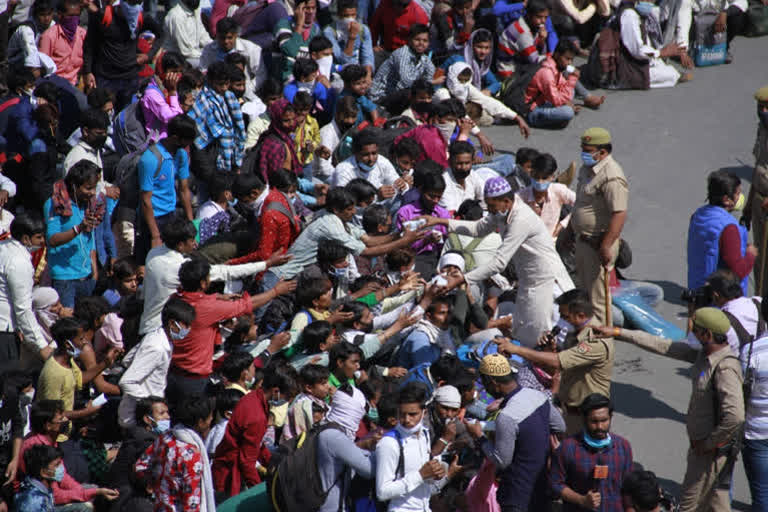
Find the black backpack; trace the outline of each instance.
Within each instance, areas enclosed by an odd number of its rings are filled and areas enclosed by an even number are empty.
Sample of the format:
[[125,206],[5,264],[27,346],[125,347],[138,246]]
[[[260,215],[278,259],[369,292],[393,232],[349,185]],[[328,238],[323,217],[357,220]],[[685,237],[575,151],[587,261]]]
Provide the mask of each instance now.
[[120,190],[119,210],[122,212],[119,215],[119,220],[131,221],[132,219],[124,217],[132,211],[135,220],[135,212],[139,206],[140,196],[140,187],[138,173],[138,164],[142,156],[147,150],[151,151],[158,161],[154,176],[156,180],[162,170],[163,156],[155,143],[147,146],[143,146],[121,158],[116,167],[114,183]]
[[330,429],[343,430],[337,423],[325,423],[281,444],[273,454],[269,465],[267,486],[272,504],[275,512],[292,512],[296,511],[309,512],[317,511],[325,502],[329,492],[344,475],[346,471],[341,472],[334,483],[327,489],[323,488],[319,472],[317,449],[319,434]]
[[525,100],[525,95],[527,88],[537,71],[541,68],[542,62],[524,66],[518,66],[514,76],[507,78],[503,83],[499,95],[499,99],[508,107],[525,118],[530,112],[530,107]]

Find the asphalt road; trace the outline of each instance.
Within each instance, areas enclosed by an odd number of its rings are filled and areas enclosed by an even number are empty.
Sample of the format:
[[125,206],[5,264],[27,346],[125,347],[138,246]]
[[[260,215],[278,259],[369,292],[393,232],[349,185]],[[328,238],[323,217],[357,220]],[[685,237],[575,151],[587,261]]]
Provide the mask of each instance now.
[[[738,38],[733,43],[734,61],[731,65],[696,69],[693,81],[668,89],[644,91],[605,91],[606,101],[599,111],[583,110],[565,130],[551,131],[534,129],[528,141],[522,139],[516,126],[492,127],[484,129],[499,150],[511,152],[526,145],[553,154],[561,169],[580,157],[579,136],[587,127],[600,126],[612,131],[615,158],[622,165],[630,183],[630,207],[624,234],[633,251],[633,263],[626,273],[627,278],[655,282],[665,289],[665,301],[657,309],[667,319],[684,329],[683,306],[679,298],[686,281],[686,235],[689,216],[706,198],[706,176],[711,171],[724,168],[736,172],[742,179],[746,195],[754,161],[751,154],[756,132],[754,91],[768,83],[768,36],[757,39]],[[612,429],[632,442],[635,460],[657,474],[667,488],[676,492],[685,472],[687,441],[684,422],[691,386],[688,376],[689,364],[648,353],[619,340],[617,347],[612,390],[616,410]],[[734,510],[750,510],[751,501],[743,466],[739,460],[734,481]]]

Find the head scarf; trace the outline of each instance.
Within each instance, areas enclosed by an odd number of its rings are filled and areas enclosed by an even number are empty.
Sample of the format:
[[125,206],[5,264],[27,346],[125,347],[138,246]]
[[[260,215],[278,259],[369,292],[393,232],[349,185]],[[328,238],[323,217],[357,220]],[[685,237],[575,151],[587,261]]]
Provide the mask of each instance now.
[[267,142],[270,135],[278,138],[287,148],[290,153],[292,170],[298,175],[301,173],[301,164],[297,156],[294,142],[291,136],[292,131],[286,131],[281,124],[281,120],[284,113],[291,104],[286,98],[280,98],[271,104],[268,108],[268,114],[271,122],[267,131],[261,135],[259,142]]
[[360,423],[366,411],[366,399],[362,392],[357,388],[353,387],[351,396],[344,391],[338,390],[333,394],[330,410],[326,417],[327,422],[335,423],[341,426],[349,438],[354,439]]
[[460,83],[458,76],[468,68],[471,72],[471,67],[465,62],[456,62],[449,67],[448,70],[446,82],[446,86],[448,89],[452,96],[464,103],[466,103],[469,98],[470,87],[472,84],[472,79],[466,83]]
[[485,32],[492,35],[489,30],[481,28],[473,32],[469,40],[465,45],[464,50],[464,56],[465,62],[471,66],[472,70],[472,84],[479,89],[482,89],[482,78],[490,69],[493,56],[493,37],[491,37],[491,50],[486,58],[481,62],[476,61],[474,56],[473,45],[475,37],[481,32]]
[[42,329],[43,336],[49,344],[53,339],[50,333],[50,327],[59,319],[59,315],[51,311],[51,308],[60,301],[59,295],[55,289],[48,287],[36,287],[32,293],[32,307],[38,323]]
[[123,341],[121,327],[123,323],[123,319],[119,317],[116,313],[108,313],[105,317],[102,327],[96,332],[94,342],[94,348],[98,354],[106,351],[108,347],[115,347],[121,349],[123,348]]
[[433,401],[443,406],[453,408],[459,408],[461,405],[461,395],[456,387],[449,385],[445,385],[436,389],[433,397]]

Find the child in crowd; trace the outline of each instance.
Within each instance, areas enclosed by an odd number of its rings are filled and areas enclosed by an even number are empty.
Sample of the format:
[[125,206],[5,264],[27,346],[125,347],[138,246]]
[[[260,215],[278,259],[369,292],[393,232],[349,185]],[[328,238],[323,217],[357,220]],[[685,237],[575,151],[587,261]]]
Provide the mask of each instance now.
[[137,273],[138,269],[133,259],[129,257],[117,260],[112,266],[112,274],[109,288],[103,293],[103,297],[105,298],[111,307],[115,308],[119,306],[120,301],[127,297],[135,295],[138,290],[138,277]]
[[294,141],[299,154],[298,156],[304,168],[304,177],[311,177],[312,163],[315,156],[315,149],[319,147],[320,143],[320,135],[318,122],[310,113],[313,106],[312,96],[307,92],[302,90],[297,92],[292,101],[296,115],[296,128],[294,132]]
[[269,106],[283,96],[283,86],[277,79],[269,78],[262,85],[258,92],[258,97],[264,105],[264,111],[260,114],[250,119],[247,129],[247,135],[245,145],[246,150],[253,148],[258,141],[260,136],[268,129],[271,121],[268,114]]
[[315,420],[316,416],[314,411],[316,407],[320,409],[320,421],[328,409],[326,402],[330,394],[329,372],[328,367],[317,364],[308,364],[299,371],[299,380],[302,391],[294,400],[288,408],[287,419],[281,440],[287,440],[295,437],[303,432],[311,430],[314,425],[320,422]]
[[368,120],[375,125],[380,125],[380,116],[377,105],[367,96],[371,86],[371,82],[365,69],[361,66],[355,64],[351,64],[342,69],[341,76],[344,83],[344,88],[341,93],[340,97],[350,96],[354,97],[358,107],[357,122],[358,124],[366,120]]
[[313,106],[311,113],[320,121],[325,125],[332,117],[335,101],[335,93],[319,79],[319,69],[318,65],[314,60],[306,58],[298,58],[293,67],[294,80],[285,85],[283,93],[285,98],[292,102],[297,92],[301,91],[305,91],[311,95],[313,102]]
[[224,389],[216,397],[215,417],[218,417],[218,422],[212,426],[204,441],[209,458],[213,458],[217,447],[223,438],[226,429],[233,410],[243,395],[240,391],[233,389]]

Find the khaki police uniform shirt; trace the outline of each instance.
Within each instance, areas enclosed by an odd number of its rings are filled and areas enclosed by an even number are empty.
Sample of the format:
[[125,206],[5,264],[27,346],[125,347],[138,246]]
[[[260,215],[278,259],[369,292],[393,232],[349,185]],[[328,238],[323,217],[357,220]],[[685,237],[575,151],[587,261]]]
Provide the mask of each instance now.
[[[562,371],[559,396],[561,403],[569,407],[578,407],[586,397],[593,393],[599,393],[609,397],[614,355],[614,341],[608,337],[600,339],[593,336],[592,327],[587,327],[577,335],[570,333],[566,339],[566,349],[558,353],[558,356]],[[589,325],[594,325],[592,319]]]
[[[692,441],[705,441],[704,450],[712,450],[729,442],[744,422],[745,414],[742,387],[742,374],[740,362],[729,349],[727,344],[724,348],[708,356],[701,350],[691,370],[692,380],[692,391],[686,419],[688,435]],[[717,368],[715,382],[711,381]]]
[[756,140],[753,149],[753,154],[755,158],[755,170],[752,179],[752,186],[761,200],[768,195],[768,129],[760,123],[758,129]]
[[620,165],[609,155],[592,167],[584,166],[579,169],[575,202],[570,224],[576,234],[590,236],[600,235],[607,231],[613,213],[627,211],[629,194],[626,178]]

